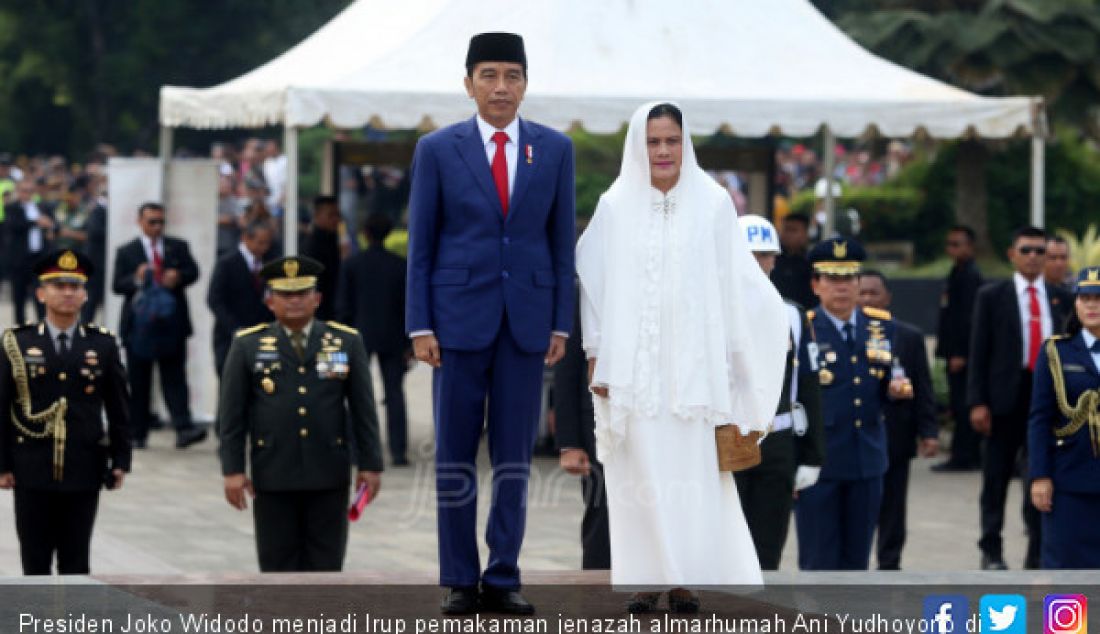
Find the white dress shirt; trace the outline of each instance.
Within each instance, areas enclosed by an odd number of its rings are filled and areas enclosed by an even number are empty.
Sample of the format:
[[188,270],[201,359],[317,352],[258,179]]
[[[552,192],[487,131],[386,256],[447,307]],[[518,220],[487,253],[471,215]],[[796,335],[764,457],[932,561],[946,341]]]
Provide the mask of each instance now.
[[485,148],[488,162],[491,167],[496,151],[497,144],[492,140],[493,135],[500,130],[508,135],[509,139],[505,145],[505,153],[508,175],[508,192],[510,201],[514,186],[517,163],[519,132],[519,121],[518,117],[501,130],[486,122],[479,114],[476,118],[477,126]]
[[60,334],[65,333],[70,351],[72,347],[77,327],[75,322],[67,328],[63,330],[53,325],[47,318],[45,321],[49,335],[53,344],[55,350],[59,355],[61,352],[58,338]]
[[163,264],[164,257],[163,238],[158,238],[155,243],[148,236],[143,234],[140,238],[145,254],[147,261],[151,266],[154,262],[154,248],[159,255]]
[[262,264],[258,257],[253,254],[242,241],[239,245],[239,251],[245,260],[250,272],[258,273]]
[[1086,348],[1090,350],[1090,354],[1092,358],[1094,365],[1098,372],[1100,372],[1100,352],[1091,351],[1091,347],[1098,339],[1090,332],[1086,329],[1082,328],[1081,335],[1084,341]]
[[1022,368],[1028,368],[1029,362],[1028,353],[1030,349],[1029,333],[1030,311],[1030,296],[1027,290],[1028,286],[1035,285],[1036,293],[1040,311],[1042,340],[1049,338],[1053,331],[1053,322],[1045,285],[1041,277],[1037,278],[1034,282],[1030,282],[1017,271],[1013,275],[1020,315],[1022,331],[1021,336],[1023,344],[1022,349]]
[[32,254],[38,253],[42,251],[44,247],[44,242],[42,229],[36,224],[42,214],[34,201],[24,202],[24,213],[27,221],[31,223],[27,236],[28,242],[28,252]]

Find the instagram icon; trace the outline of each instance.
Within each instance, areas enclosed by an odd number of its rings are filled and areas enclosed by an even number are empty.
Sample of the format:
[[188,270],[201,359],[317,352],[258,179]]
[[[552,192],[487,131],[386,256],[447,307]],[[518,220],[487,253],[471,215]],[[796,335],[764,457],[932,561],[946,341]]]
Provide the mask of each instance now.
[[1058,594],[1056,595],[1047,595],[1044,600],[1044,618],[1045,634],[1087,634],[1087,600],[1084,595],[1076,594]]

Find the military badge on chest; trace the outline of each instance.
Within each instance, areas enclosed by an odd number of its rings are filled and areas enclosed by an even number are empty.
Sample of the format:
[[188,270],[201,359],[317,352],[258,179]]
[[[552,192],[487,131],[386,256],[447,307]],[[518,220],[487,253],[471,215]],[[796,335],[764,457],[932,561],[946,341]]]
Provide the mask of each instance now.
[[45,375],[47,371],[46,366],[46,361],[42,349],[35,346],[32,346],[24,351],[23,356],[26,368],[28,378],[33,379],[39,376]]
[[349,361],[347,353],[342,349],[342,340],[330,332],[326,332],[322,340],[322,349],[316,354],[316,369],[319,379],[345,379],[349,370]]
[[259,339],[260,344],[257,349],[254,360],[254,372],[260,376],[260,386],[264,393],[269,395],[274,393],[276,389],[275,376],[281,369],[281,363],[277,343],[277,338],[273,336],[266,336]]

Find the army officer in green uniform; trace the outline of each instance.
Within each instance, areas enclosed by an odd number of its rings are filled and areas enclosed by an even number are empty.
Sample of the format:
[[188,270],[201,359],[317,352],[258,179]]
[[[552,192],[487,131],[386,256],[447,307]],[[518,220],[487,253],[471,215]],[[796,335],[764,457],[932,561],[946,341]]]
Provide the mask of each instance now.
[[[260,569],[264,572],[340,571],[345,556],[348,528],[347,513],[352,464],[357,465],[356,487],[365,484],[371,497],[378,493],[382,465],[377,418],[366,352],[357,331],[341,324],[313,319],[321,298],[315,287],[323,265],[307,257],[291,256],[267,264],[260,273],[267,285],[265,301],[277,321],[239,330],[231,346],[222,376],[218,412],[221,463],[227,502],[239,510],[247,509],[247,495],[254,496],[254,521]],[[251,480],[246,473],[246,452],[251,466]]]

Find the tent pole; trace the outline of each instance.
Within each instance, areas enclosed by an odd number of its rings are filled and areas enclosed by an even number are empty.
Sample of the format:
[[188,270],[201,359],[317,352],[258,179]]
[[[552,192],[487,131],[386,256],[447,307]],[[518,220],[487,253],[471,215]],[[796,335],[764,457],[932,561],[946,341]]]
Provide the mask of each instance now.
[[161,176],[160,189],[160,202],[167,205],[168,195],[168,174],[170,162],[173,152],[173,127],[161,125],[160,129],[159,154]]
[[1045,188],[1045,145],[1040,126],[1034,126],[1031,144],[1031,154],[1030,219],[1033,226],[1044,229],[1045,223],[1045,208],[1044,204]]
[[833,195],[835,164],[835,138],[829,126],[823,126],[822,130],[823,142],[824,147],[822,151],[824,176],[826,186],[824,200],[825,224],[819,238],[823,239],[833,236],[836,232],[836,225],[835,210],[836,202]]
[[298,141],[298,128],[294,126],[284,126],[284,146],[287,159],[284,208],[283,213],[284,225],[283,234],[284,254],[289,255],[298,255],[298,170],[299,164]]

